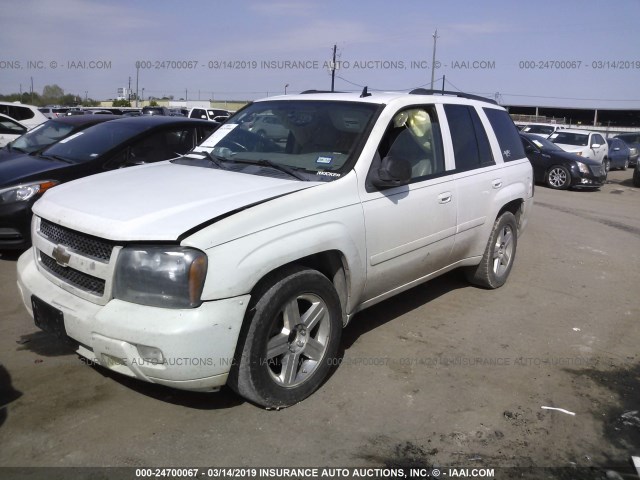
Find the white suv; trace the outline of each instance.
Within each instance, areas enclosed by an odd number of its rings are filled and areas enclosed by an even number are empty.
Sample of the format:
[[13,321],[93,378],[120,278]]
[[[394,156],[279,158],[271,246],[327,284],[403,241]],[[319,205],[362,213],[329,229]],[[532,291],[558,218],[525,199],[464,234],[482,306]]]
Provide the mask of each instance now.
[[[18,284],[25,304],[40,328],[76,342],[77,353],[111,370],[146,381],[188,390],[213,391],[226,384],[249,400],[266,407],[282,407],[301,401],[319,387],[336,361],[342,329],[361,310],[455,268],[464,267],[471,282],[490,289],[503,286],[514,263],[518,234],[524,229],[532,205],[533,175],[515,126],[504,109],[486,99],[460,94],[437,95],[429,91],[367,94],[313,93],[268,98],[248,105],[191,153],[174,160],[92,176],[52,188],[34,205],[33,247],[18,260]],[[276,142],[238,126],[257,115],[275,115],[289,131],[285,142]]]
[[548,139],[564,150],[576,154],[585,158],[593,159],[599,162],[605,166],[608,171],[608,144],[601,133],[586,130],[574,129],[565,129],[553,133]]
[[31,129],[43,123],[49,119],[34,106],[20,103],[21,102],[0,102],[0,114],[6,115],[18,121],[30,130]]

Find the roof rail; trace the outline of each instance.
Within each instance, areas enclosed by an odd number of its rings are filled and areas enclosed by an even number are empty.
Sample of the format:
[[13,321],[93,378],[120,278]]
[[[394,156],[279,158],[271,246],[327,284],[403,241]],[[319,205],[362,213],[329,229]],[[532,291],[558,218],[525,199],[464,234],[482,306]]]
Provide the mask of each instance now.
[[469,99],[481,101],[498,105],[496,101],[485,97],[469,94],[462,92],[452,91],[434,90],[419,88],[413,90],[409,92],[410,94],[423,95],[447,95],[459,97]]
[[299,93],[302,94],[306,94],[331,93],[346,93],[344,92],[336,91],[318,90],[313,89],[309,90],[306,90]]

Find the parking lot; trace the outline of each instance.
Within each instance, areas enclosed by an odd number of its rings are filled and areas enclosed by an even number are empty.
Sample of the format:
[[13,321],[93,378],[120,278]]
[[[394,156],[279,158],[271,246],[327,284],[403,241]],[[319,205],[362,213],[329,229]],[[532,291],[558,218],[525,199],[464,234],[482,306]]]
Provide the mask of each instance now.
[[83,363],[70,349],[37,329],[21,303],[15,282],[16,255],[3,254],[0,260],[0,363],[0,387],[9,383],[19,396],[0,418],[0,465],[11,466],[355,466],[432,465],[497,467],[512,466],[597,466],[628,467],[630,456],[640,454],[640,415],[637,410],[640,382],[638,273],[640,266],[640,189],[632,187],[630,170],[610,172],[608,183],[599,191],[554,191],[537,185],[534,210],[527,230],[519,240],[516,264],[505,287],[492,291],[469,287],[459,272],[452,272],[360,313],[343,333],[342,363],[322,388],[302,403],[280,411],[266,411],[241,400],[226,388],[216,394],[190,393],[144,384]]

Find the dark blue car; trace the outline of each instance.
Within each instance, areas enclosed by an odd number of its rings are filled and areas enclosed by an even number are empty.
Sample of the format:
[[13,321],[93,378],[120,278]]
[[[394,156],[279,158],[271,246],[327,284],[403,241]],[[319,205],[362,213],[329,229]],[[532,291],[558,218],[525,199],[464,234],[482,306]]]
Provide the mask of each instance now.
[[36,200],[47,190],[61,183],[106,171],[129,166],[175,158],[189,151],[203,141],[217,128],[218,124],[210,121],[164,116],[145,116],[147,117],[120,118],[100,123],[67,137],[51,146],[34,154],[26,154],[0,159],[0,249],[24,249],[30,245],[30,226],[32,214],[31,209]]
[[598,161],[580,156],[563,150],[548,140],[533,134],[520,133],[526,155],[533,167],[534,178],[537,183],[543,183],[550,188],[559,190],[571,188],[597,188],[603,185],[606,180],[607,174],[605,167]]
[[630,160],[629,164],[633,166],[637,163],[640,152],[640,132],[633,133],[626,133],[615,135],[614,137],[622,140],[626,143],[629,148],[635,148],[635,152],[631,152]]
[[626,170],[630,164],[631,150],[627,144],[621,138],[611,138],[607,141],[609,146],[608,155],[610,169],[619,169]]

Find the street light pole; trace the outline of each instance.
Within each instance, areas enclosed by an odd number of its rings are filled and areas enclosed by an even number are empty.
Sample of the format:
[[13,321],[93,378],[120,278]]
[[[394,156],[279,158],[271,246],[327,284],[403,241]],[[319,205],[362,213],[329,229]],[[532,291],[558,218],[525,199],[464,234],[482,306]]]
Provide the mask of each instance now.
[[436,29],[433,35],[434,42],[433,45],[432,67],[431,78],[431,89],[432,91],[434,87],[435,69],[436,50],[437,38],[439,38],[437,33],[437,29]]
[[287,89],[289,86],[288,82],[286,85],[285,83],[284,90],[284,95],[288,94],[287,93]]
[[138,101],[139,97],[138,93],[139,93],[138,87],[139,85],[139,63],[137,63],[136,68],[136,107],[140,106],[139,105]]

